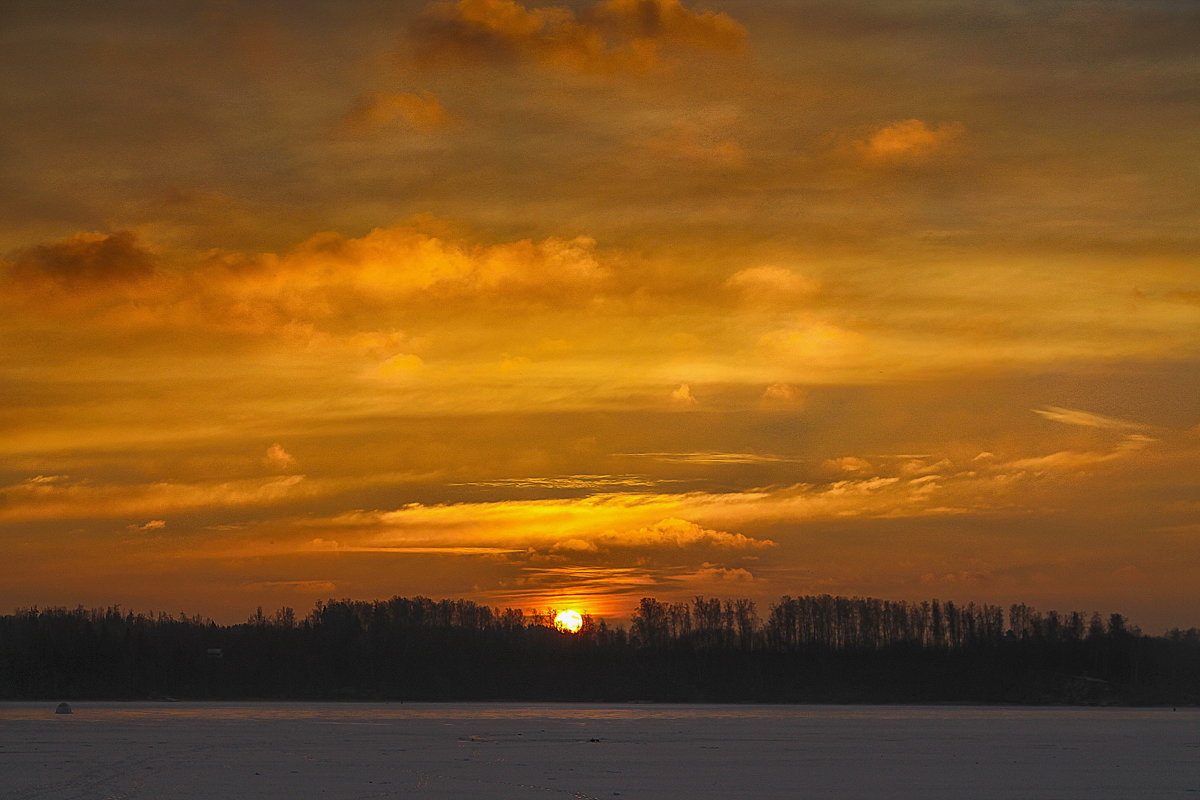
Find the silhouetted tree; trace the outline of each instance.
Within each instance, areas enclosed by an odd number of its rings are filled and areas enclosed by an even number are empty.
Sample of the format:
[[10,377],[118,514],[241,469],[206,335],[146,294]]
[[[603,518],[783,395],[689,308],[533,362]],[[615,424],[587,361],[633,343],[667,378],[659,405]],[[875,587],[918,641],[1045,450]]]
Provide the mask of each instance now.
[[22,609],[0,618],[0,698],[334,698],[447,700],[518,699],[810,701],[1141,702],[1200,702],[1200,631],[1194,628],[1148,638],[1121,615],[1044,612],[1014,603],[1006,613],[995,605],[933,601],[917,602],[822,596],[783,596],[760,618],[754,601],[695,597],[690,604],[641,599],[629,630],[586,615],[580,635],[561,634],[552,628],[553,611],[529,614],[516,609],[496,610],[470,601],[396,597],[376,602],[333,600],[318,602],[302,620],[288,607],[269,614],[259,607],[243,624],[219,625],[198,616],[132,613],[115,606],[103,609]]

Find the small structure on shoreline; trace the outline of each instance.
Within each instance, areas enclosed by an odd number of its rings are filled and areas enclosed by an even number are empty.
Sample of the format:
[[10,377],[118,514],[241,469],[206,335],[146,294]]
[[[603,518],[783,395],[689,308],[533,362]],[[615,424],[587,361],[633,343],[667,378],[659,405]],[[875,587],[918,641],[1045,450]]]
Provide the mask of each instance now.
[[65,702],[60,702],[56,708],[55,711],[56,714],[69,714],[73,713],[71,706]]

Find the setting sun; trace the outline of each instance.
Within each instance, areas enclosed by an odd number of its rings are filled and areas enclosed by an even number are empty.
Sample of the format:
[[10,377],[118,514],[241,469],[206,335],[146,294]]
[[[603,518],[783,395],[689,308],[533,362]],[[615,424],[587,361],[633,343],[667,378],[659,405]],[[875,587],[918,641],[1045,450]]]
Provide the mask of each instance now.
[[578,611],[572,610],[565,610],[557,614],[554,620],[554,627],[561,632],[574,634],[579,632],[583,626],[583,620],[582,616]]

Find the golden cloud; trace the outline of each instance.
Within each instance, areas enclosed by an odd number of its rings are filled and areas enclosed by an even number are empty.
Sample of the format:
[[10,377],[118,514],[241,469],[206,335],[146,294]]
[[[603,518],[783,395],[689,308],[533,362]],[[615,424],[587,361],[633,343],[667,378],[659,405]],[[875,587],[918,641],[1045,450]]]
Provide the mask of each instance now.
[[[856,521],[957,517],[954,526],[926,526],[925,530],[968,530],[971,516],[1024,515],[1095,495],[1097,486],[1115,486],[1150,464],[1161,470],[1194,467],[1195,441],[1180,435],[1181,453],[1151,446],[1147,437],[1131,433],[1106,453],[1064,451],[1023,459],[977,458],[978,447],[955,447],[956,455],[936,453],[842,458],[828,465],[839,477],[831,481],[735,492],[663,492],[620,490],[577,497],[406,505],[391,511],[355,511],[324,517],[314,514],[205,528],[203,537],[153,537],[134,530],[144,558],[176,563],[181,557],[259,564],[249,580],[269,582],[307,573],[347,582],[379,569],[378,559],[417,561],[470,571],[481,595],[523,597],[540,604],[561,596],[621,597],[649,587],[666,592],[719,588],[736,583],[776,588],[781,575],[796,576],[794,557],[798,547],[814,547],[833,571],[863,569],[862,553],[834,555],[827,537],[813,534]],[[0,492],[4,522],[82,518],[69,508],[100,509],[85,516],[126,516],[143,523],[157,510],[223,508],[236,504],[272,504],[270,481],[185,485],[95,486],[47,473]],[[894,566],[914,584],[923,573],[936,585],[970,584],[993,567],[938,558],[932,549],[907,551],[913,540],[901,536],[894,545],[882,543],[870,552],[873,563],[885,552],[908,562]],[[328,495],[328,485],[297,485],[276,497],[286,502]],[[591,481],[545,479],[533,488],[587,490]],[[187,521],[164,515],[172,530],[188,533]],[[333,488],[358,492],[364,484],[359,479]],[[912,532],[913,528],[878,527],[871,530]]]
[[849,473],[870,473],[874,468],[870,461],[859,457],[851,456],[826,460],[823,465],[828,469],[835,471]]
[[409,376],[422,370],[425,366],[425,361],[415,354],[401,353],[389,357],[377,366],[377,373],[382,376]]
[[1040,473],[1049,472],[1074,472],[1110,462],[1123,460],[1143,451],[1154,443],[1155,439],[1139,434],[1127,434],[1110,451],[1104,452],[1078,451],[1065,450],[1046,455],[1016,460],[1005,465],[1010,469],[1027,470]]
[[678,406],[689,407],[695,406],[699,404],[699,400],[693,395],[692,390],[689,384],[684,383],[673,389],[669,396],[670,402]]
[[841,367],[853,365],[862,361],[867,355],[868,345],[866,338],[857,332],[827,322],[816,321],[806,324],[769,331],[758,338],[758,346],[772,357],[808,367]]
[[806,392],[790,384],[784,383],[775,383],[767,386],[763,391],[762,400],[766,403],[781,405],[785,404],[796,405],[804,403],[807,397]]
[[[937,515],[949,513],[938,495],[953,496],[956,507],[986,507],[995,500],[995,483],[989,478],[958,478],[944,486],[926,476],[921,478],[879,477],[836,481],[822,485],[801,484],[764,491],[719,493],[698,492],[677,494],[636,492],[598,493],[579,498],[501,501],[428,505],[414,503],[393,511],[357,511],[326,518],[304,518],[278,523],[297,531],[322,530],[321,542],[338,541],[340,547],[393,548],[506,547],[544,553],[579,554],[633,550],[706,550],[750,551],[773,547],[774,542],[724,530],[731,527],[803,520]],[[313,540],[310,532],[303,540],[305,550]]]
[[1070,425],[1113,430],[1146,430],[1149,426],[1133,421],[1110,417],[1070,408],[1049,406],[1038,409],[1033,412],[1046,419]]
[[701,585],[720,585],[730,583],[750,583],[757,580],[749,570],[739,567],[731,568],[705,562],[698,570],[673,576],[674,580]]
[[620,487],[631,487],[646,488],[661,482],[644,476],[628,475],[566,475],[499,479],[488,481],[478,481],[468,484],[452,484],[458,485],[516,488],[573,489],[594,489]]
[[949,122],[931,126],[920,119],[910,119],[889,124],[877,130],[868,137],[853,144],[863,160],[869,163],[880,164],[922,161],[943,150],[964,134],[966,128],[958,122]]
[[[64,479],[48,482],[35,479],[0,488],[0,522],[24,522],[36,520],[135,517],[149,514],[199,509],[267,505],[289,499],[312,496],[313,491],[303,485],[304,475],[203,483],[100,484]],[[153,520],[140,530],[150,530],[164,527],[166,522]]]
[[262,460],[263,464],[274,469],[289,470],[295,466],[296,462],[295,458],[289,453],[278,443],[274,443],[267,450]]
[[739,533],[732,533],[706,528],[683,519],[667,518],[651,525],[619,533],[608,532],[586,539],[566,540],[577,543],[583,541],[591,544],[590,550],[639,549],[684,549],[701,546],[722,549],[737,550],[771,548],[776,542],[751,538]]
[[725,286],[732,291],[745,303],[758,306],[779,306],[794,307],[797,303],[810,299],[819,289],[818,283],[792,270],[772,265],[765,265],[741,270],[735,273],[726,280]]
[[[133,233],[85,234],[19,251],[0,268],[0,285],[8,289],[5,298],[38,315],[68,314],[113,328],[173,328],[212,329],[244,335],[274,335],[310,342],[323,331],[345,327],[347,321],[405,304],[482,303],[552,303],[555,307],[588,302],[606,290],[611,271],[599,262],[592,238],[521,240],[491,245],[469,245],[426,234],[409,227],[378,228],[359,238],[330,233],[316,234],[284,254],[209,253],[201,262],[186,258],[169,268],[138,243]],[[358,331],[349,334],[352,342],[377,349],[398,345],[396,332]]]
[[589,238],[525,240],[487,246],[465,246],[404,227],[375,229],[363,237],[352,238],[329,232],[313,236],[283,256],[248,257],[234,254],[219,259],[213,274],[223,276],[230,287],[269,295],[327,289],[348,290],[394,299],[423,295],[439,301],[469,295],[514,295],[549,298],[562,302],[580,289],[595,290],[609,275],[595,258],[595,241]]
[[726,14],[710,11],[692,11],[677,0],[607,0],[580,15],[566,6],[528,7],[512,0],[458,0],[431,4],[414,31],[419,61],[424,64],[452,64],[490,62],[516,62],[586,73],[646,72],[661,65],[663,50],[732,51],[742,46],[746,31]]
[[617,454],[623,456],[641,458],[646,458],[667,463],[720,465],[727,464],[762,464],[788,462],[795,462],[795,458],[769,454],[701,451],[686,453],[659,452],[627,453]]

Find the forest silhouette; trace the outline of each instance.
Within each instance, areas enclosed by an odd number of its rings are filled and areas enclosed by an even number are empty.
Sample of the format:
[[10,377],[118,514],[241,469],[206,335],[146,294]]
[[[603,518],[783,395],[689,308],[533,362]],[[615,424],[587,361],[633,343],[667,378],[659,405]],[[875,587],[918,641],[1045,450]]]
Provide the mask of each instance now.
[[1173,630],[1162,636],[1146,636],[1120,615],[1041,612],[1019,603],[1006,610],[994,605],[821,596],[782,597],[762,614],[752,600],[697,597],[689,603],[642,598],[627,628],[586,616],[580,634],[554,630],[552,612],[530,614],[514,609],[497,610],[471,601],[397,597],[380,601],[321,601],[302,619],[290,607],[265,615],[261,608],[244,623],[224,625],[199,616],[133,613],[119,609],[25,609],[0,617],[0,699],[250,699],[468,701],[855,702],[871,703],[1190,704],[1200,703],[1200,629]]

